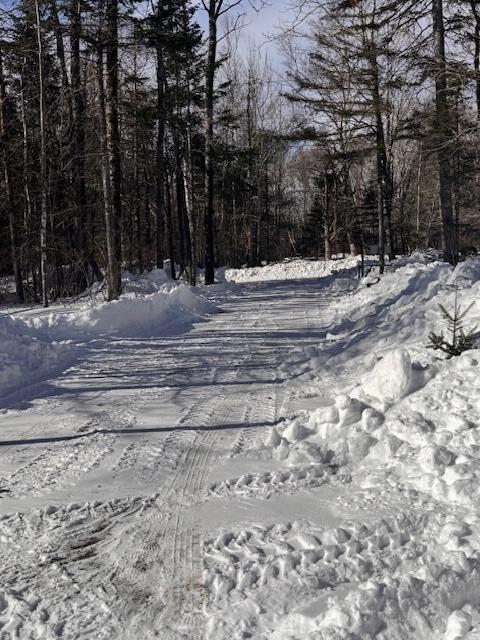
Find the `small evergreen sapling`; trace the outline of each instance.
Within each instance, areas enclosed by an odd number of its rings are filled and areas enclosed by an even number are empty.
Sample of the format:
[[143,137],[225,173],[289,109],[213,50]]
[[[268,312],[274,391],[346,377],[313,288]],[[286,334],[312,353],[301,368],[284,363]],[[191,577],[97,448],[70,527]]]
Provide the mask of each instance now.
[[451,335],[451,340],[446,339],[443,333],[439,334],[432,332],[429,335],[429,342],[427,346],[435,350],[440,350],[447,354],[447,358],[459,355],[465,351],[474,348],[475,344],[475,328],[466,333],[463,326],[463,319],[473,306],[472,302],[463,312],[458,303],[458,292],[455,293],[455,301],[453,313],[447,311],[443,305],[439,305],[444,318],[448,323],[448,330]]

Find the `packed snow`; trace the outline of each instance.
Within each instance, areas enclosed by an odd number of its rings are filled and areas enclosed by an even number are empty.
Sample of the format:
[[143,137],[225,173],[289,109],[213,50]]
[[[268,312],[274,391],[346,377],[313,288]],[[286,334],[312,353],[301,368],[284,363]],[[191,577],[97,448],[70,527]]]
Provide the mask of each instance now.
[[215,304],[203,296],[200,292],[185,284],[171,281],[163,270],[156,270],[141,276],[125,273],[123,280],[124,293],[118,301],[106,302],[101,287],[97,284],[79,300],[55,304],[51,308],[39,310],[35,308],[20,313],[15,307],[0,314],[0,395],[49,376],[60,369],[68,367],[80,355],[77,345],[101,336],[136,337],[158,335],[186,330],[195,322],[206,318],[217,310]]
[[17,322],[7,314],[0,314],[0,396],[14,389],[18,386],[24,386],[39,379],[62,366],[67,361],[71,361],[74,351],[67,345],[54,341],[45,340],[23,322]]
[[299,259],[288,259],[280,263],[267,264],[259,267],[255,267],[238,269],[225,269],[224,276],[227,281],[240,282],[251,282],[285,280],[308,278],[320,278],[344,269],[357,268],[360,262],[358,257],[343,258],[339,258],[327,261]]
[[65,340],[77,338],[79,333],[107,335],[138,336],[158,335],[172,328],[185,327],[215,311],[215,305],[193,288],[185,284],[169,281],[163,270],[156,270],[143,276],[137,276],[127,273],[124,279],[124,293],[117,301],[105,302],[97,295],[77,305],[72,309],[66,308],[56,309],[41,315],[28,316],[25,321],[29,327],[42,331],[46,330],[52,335],[61,337]]
[[[5,320],[5,336],[25,343],[25,351],[81,348],[90,343],[88,353],[67,370],[52,377],[47,388],[3,413],[0,463],[0,523],[2,571],[0,590],[0,638],[116,638],[302,640],[472,640],[480,637],[480,350],[476,347],[450,359],[427,347],[429,333],[447,331],[440,305],[451,310],[457,297],[462,308],[471,307],[464,319],[465,330],[475,330],[480,321],[480,259],[471,258],[454,268],[438,261],[434,253],[418,253],[391,263],[384,275],[358,279],[357,262],[349,258],[329,264],[296,260],[252,270],[226,271],[226,279],[240,284],[194,289],[170,282],[163,273],[126,277],[126,294],[115,304],[93,298],[59,310],[21,312]],[[19,356],[18,376],[28,375],[28,356]]]

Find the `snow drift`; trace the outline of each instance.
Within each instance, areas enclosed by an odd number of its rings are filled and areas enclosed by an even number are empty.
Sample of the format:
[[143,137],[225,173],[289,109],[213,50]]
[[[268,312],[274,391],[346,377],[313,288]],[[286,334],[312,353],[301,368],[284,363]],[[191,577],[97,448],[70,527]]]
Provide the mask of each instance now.
[[155,336],[188,328],[195,321],[204,319],[210,313],[215,312],[216,306],[197,290],[187,285],[175,283],[168,279],[164,271],[158,269],[140,276],[129,274],[124,275],[124,295],[117,301],[105,302],[99,286],[94,286],[88,298],[66,304],[58,304],[46,310],[35,308],[14,316],[0,315],[0,395],[21,385],[47,377],[55,370],[63,369],[70,365],[78,351],[74,345],[100,336],[135,337]]
[[32,328],[42,331],[48,331],[51,335],[64,340],[76,340],[80,334],[97,335],[113,335],[133,337],[160,335],[165,331],[187,326],[196,320],[204,318],[206,314],[214,312],[216,307],[197,291],[186,285],[163,284],[156,292],[145,295],[138,293],[126,293],[118,300],[111,302],[88,302],[69,313],[53,311],[43,316],[26,318],[25,322]]
[[[261,495],[267,497],[297,490],[299,502],[318,495],[313,511],[334,505],[347,518],[329,526],[328,513],[316,521],[292,520],[273,525],[251,526],[245,530],[222,531],[204,544],[208,567],[203,580],[209,592],[210,625],[207,636],[212,640],[223,640],[229,630],[244,629],[247,637],[269,637],[279,640],[358,638],[453,640],[480,637],[480,557],[478,491],[480,480],[480,348],[472,349],[450,360],[426,347],[429,332],[447,331],[439,305],[452,310],[456,294],[463,309],[473,304],[464,321],[466,331],[480,325],[480,259],[470,259],[453,268],[429,255],[419,254],[396,262],[380,280],[370,278],[339,292],[329,288],[328,326],[318,346],[298,349],[282,367],[285,376],[293,376],[308,409],[270,429],[255,453],[259,461],[269,460],[270,472],[251,473],[212,485],[211,492],[219,497]],[[277,606],[272,607],[272,592]]]
[[343,259],[325,261],[317,260],[291,259],[278,263],[270,264],[260,267],[236,269],[226,269],[224,274],[227,281],[232,281],[240,283],[245,282],[273,281],[282,280],[320,278],[331,274],[341,269],[356,269],[360,260],[357,256]]
[[70,361],[73,357],[74,350],[71,346],[44,340],[34,331],[21,321],[17,321],[6,315],[0,315],[0,396],[21,386],[37,381],[53,370],[59,367],[66,361]]

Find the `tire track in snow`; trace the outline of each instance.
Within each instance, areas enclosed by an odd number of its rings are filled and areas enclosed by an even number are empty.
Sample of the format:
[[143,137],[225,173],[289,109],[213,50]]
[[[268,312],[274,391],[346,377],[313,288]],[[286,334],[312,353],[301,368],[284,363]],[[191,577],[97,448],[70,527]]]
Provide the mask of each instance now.
[[[169,578],[172,584],[171,596],[161,618],[161,626],[168,629],[173,638],[192,638],[192,629],[199,629],[203,626],[201,581],[202,563],[202,536],[195,528],[189,508],[193,503],[207,496],[208,488],[206,481],[214,443],[218,437],[215,433],[206,431],[199,434],[191,449],[192,456],[188,461],[188,469],[180,489],[180,496],[176,503],[177,512],[174,518],[170,555]],[[245,414],[245,403],[250,401],[249,394],[234,392],[219,397],[220,405],[210,416],[209,422],[212,426],[241,421]],[[202,413],[202,403],[187,414],[181,422],[185,423],[193,417],[198,420],[198,412]],[[182,629],[170,629],[171,622],[178,623],[179,619],[184,621]]]
[[[185,431],[168,435],[171,444],[173,440],[182,452],[175,470],[169,482],[159,491],[155,501],[150,510],[134,526],[135,547],[123,553],[115,571],[114,584],[121,593],[127,584],[124,595],[127,603],[119,615],[128,630],[128,637],[137,637],[137,633],[146,628],[158,627],[157,617],[165,607],[165,594],[168,589],[153,596],[154,602],[150,600],[148,609],[141,608],[141,614],[138,609],[138,604],[132,596],[131,591],[150,590],[152,578],[142,570],[144,562],[154,566],[164,581],[170,579],[172,558],[175,566],[185,566],[186,553],[181,549],[187,549],[190,566],[194,561],[192,526],[188,527],[181,539],[179,534],[184,530],[182,512],[192,501],[196,491],[191,491],[190,487],[199,486],[199,470],[207,466],[208,457],[205,453],[205,445],[213,446],[216,436],[214,432],[204,431]],[[179,421],[178,425],[207,427],[218,422],[222,415],[228,416],[229,411],[222,410],[223,405],[231,406],[232,399],[222,394],[209,399],[203,399],[188,409]],[[165,538],[172,533],[173,546],[170,550]],[[159,628],[163,629],[166,621],[162,620]],[[202,547],[199,542],[198,551]],[[150,623],[144,624],[147,619]]]
[[[45,495],[70,485],[101,464],[102,460],[112,452],[116,436],[98,433],[84,440],[52,443],[5,478],[0,478],[0,482],[6,494],[10,497],[38,496]],[[93,424],[100,423],[104,425],[131,427],[135,421],[132,405],[136,408],[146,400],[142,395],[138,394],[129,405],[123,404],[111,413],[102,412],[101,417],[90,418],[81,425],[76,427],[75,431],[80,434],[85,431]],[[39,433],[61,416],[63,420],[65,409],[60,405],[54,416],[29,428],[14,438],[18,441]],[[92,402],[102,395],[103,390],[94,394],[88,401]],[[22,445],[4,445],[6,449]]]

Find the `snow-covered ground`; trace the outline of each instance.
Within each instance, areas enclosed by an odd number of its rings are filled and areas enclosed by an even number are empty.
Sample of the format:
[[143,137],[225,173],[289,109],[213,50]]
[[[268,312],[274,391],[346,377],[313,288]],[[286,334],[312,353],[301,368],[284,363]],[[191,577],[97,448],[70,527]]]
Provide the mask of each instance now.
[[[418,256],[395,263],[381,280],[357,281],[353,260],[335,261],[335,268],[310,261],[292,261],[255,270],[225,274],[237,282],[197,291],[168,282],[161,274],[130,280],[126,296],[112,305],[93,299],[49,310],[22,310],[0,318],[12,378],[37,381],[1,396],[0,485],[0,639],[191,639],[326,640],[378,638],[384,640],[480,638],[480,353],[476,348],[448,361],[426,347],[429,331],[446,329],[438,304],[451,308],[457,291],[461,306],[473,305],[464,322],[467,329],[480,322],[480,260],[469,260],[454,269]],[[34,376],[35,359],[45,365]],[[22,347],[15,370],[15,348]]]
[[215,311],[215,305],[196,290],[184,284],[175,283],[168,279],[163,270],[155,270],[143,276],[137,276],[127,273],[124,277],[124,293],[120,300],[108,303],[101,288],[95,285],[90,292],[78,299],[57,303],[47,309],[13,307],[0,309],[0,408],[2,395],[39,380],[56,370],[69,366],[89,348],[93,339],[107,340],[112,336],[156,336],[184,330],[198,320]]
[[226,281],[241,282],[277,281],[282,280],[320,278],[336,272],[340,270],[356,268],[359,263],[359,257],[351,257],[349,258],[337,259],[325,261],[302,259],[288,259],[279,263],[273,263],[258,267],[235,269],[225,269],[224,274]]

